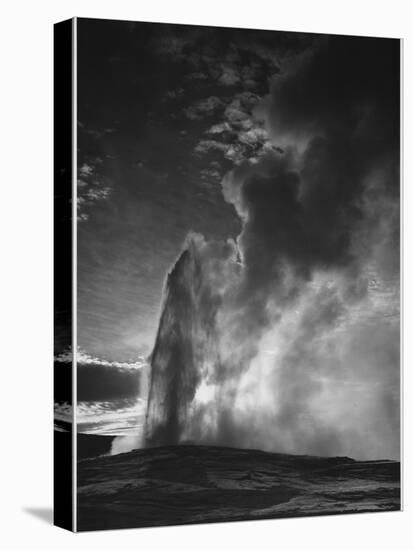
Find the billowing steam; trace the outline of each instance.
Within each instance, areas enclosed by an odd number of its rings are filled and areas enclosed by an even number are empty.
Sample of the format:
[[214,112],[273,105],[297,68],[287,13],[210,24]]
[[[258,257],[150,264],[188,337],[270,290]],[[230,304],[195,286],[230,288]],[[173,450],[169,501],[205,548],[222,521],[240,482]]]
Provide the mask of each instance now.
[[319,43],[315,50],[278,78],[260,111],[276,149],[254,164],[244,163],[225,176],[222,185],[224,199],[233,205],[244,225],[236,242],[206,242],[201,236],[191,235],[167,280],[159,328],[151,360],[152,369],[146,424],[146,440],[149,445],[177,444],[184,441],[258,448],[272,451],[326,455],[346,454],[358,458],[398,458],[399,449],[399,216],[399,89],[398,84],[399,42],[337,37]]

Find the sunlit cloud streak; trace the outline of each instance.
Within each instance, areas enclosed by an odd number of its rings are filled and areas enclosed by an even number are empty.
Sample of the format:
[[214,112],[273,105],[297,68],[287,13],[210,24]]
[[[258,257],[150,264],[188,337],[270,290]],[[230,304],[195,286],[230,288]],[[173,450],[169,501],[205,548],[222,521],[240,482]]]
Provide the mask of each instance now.
[[[78,348],[76,355],[76,359],[77,365],[81,367],[82,365],[113,368],[125,370],[139,370],[145,367],[147,363],[145,358],[140,357],[134,361],[129,362],[109,361],[92,356]],[[71,350],[66,350],[55,357],[55,362],[65,363],[69,364],[73,362],[73,355]]]
[[[110,401],[103,401],[79,402],[76,409],[76,417],[78,433],[108,436],[116,436],[137,435],[142,432],[145,407],[145,403],[141,398],[135,399],[122,399]],[[55,404],[55,420],[62,422],[71,422],[72,418],[72,405],[66,402]]]

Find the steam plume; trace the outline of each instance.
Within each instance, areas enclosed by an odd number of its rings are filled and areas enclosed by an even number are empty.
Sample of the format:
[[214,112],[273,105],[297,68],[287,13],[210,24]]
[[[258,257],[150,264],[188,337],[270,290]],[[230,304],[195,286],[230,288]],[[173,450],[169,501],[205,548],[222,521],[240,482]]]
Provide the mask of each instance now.
[[278,78],[261,111],[274,144],[279,148],[261,158],[256,164],[244,163],[225,176],[222,185],[224,199],[233,205],[244,225],[236,243],[207,243],[200,235],[191,237],[166,282],[163,310],[151,362],[152,370],[147,417],[147,440],[149,444],[179,443],[185,440],[296,453],[347,454],[357,458],[398,458],[399,317],[398,310],[399,236],[398,201],[399,125],[398,41],[333,37],[319,42],[315,50]]

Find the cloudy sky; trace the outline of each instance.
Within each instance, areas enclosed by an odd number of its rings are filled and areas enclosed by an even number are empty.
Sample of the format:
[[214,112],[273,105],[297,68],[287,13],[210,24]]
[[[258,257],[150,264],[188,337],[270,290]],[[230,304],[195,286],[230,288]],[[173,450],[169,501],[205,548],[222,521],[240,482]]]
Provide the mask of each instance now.
[[[189,232],[200,234],[208,241],[234,241],[244,271],[237,299],[248,322],[240,330],[255,336],[269,357],[283,347],[283,361],[295,364],[281,380],[291,400],[300,399],[301,387],[292,386],[290,376],[303,377],[301,353],[317,364],[317,382],[324,388],[317,415],[325,415],[332,402],[352,396],[369,402],[368,423],[373,431],[383,422],[383,447],[374,439],[372,454],[398,455],[399,203],[399,41],[261,31],[87,20],[79,19],[78,28],[78,343],[86,360],[81,362],[86,373],[92,361],[96,372],[128,371],[127,365],[136,365],[153,350],[165,277],[178,256]],[[130,394],[105,395],[105,381],[99,395],[84,397],[91,407],[83,413],[85,425],[100,412],[115,408],[122,412],[127,427],[130,407]],[[340,371],[326,371],[326,355],[320,358],[314,334],[326,335],[322,343],[339,354]],[[277,413],[287,428],[296,429],[297,414],[309,414],[308,410],[290,411],[285,403]],[[286,340],[296,341],[299,332],[300,346],[287,350]],[[265,370],[260,353],[253,368]],[[338,385],[354,389],[337,394]],[[114,428],[107,413],[107,433]],[[295,311],[301,321],[291,320]],[[238,383],[249,386],[245,377]]]
[[124,360],[151,351],[158,318],[161,292],[165,275],[179,252],[186,235],[190,230],[202,233],[207,238],[223,239],[237,236],[241,226],[237,213],[223,198],[220,183],[222,176],[235,165],[249,158],[256,158],[272,147],[262,120],[252,118],[251,113],[269,91],[271,79],[279,72],[279,58],[290,56],[312,39],[295,35],[188,27],[79,20],[79,111],[79,253],[79,344],[89,352],[110,360]]

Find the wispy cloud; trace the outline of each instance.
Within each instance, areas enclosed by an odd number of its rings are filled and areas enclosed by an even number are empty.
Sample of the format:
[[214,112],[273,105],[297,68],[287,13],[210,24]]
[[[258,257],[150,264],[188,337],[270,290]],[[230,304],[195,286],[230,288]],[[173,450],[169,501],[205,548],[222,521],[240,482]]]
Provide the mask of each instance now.
[[68,423],[72,423],[72,416],[73,412],[72,405],[67,402],[54,402],[54,420],[63,422]]
[[[78,171],[77,190],[77,217],[78,221],[82,222],[89,220],[90,211],[90,207],[99,202],[107,200],[112,195],[112,184],[104,174],[104,159],[98,156],[84,158],[80,160]],[[116,128],[106,127],[98,130],[89,128],[78,120],[78,127],[84,138],[95,143],[103,137],[116,132]]]
[[[83,365],[101,367],[110,367],[125,370],[140,370],[148,364],[144,357],[139,357],[134,361],[129,362],[111,361],[92,356],[79,348],[76,354],[76,360],[78,367]],[[72,363],[73,359],[73,354],[71,348],[54,357],[54,361],[62,363]]]
[[198,142],[194,149],[194,153],[198,156],[202,156],[214,151],[222,153],[223,157],[237,166],[246,161],[253,164],[268,153],[274,150],[276,146],[271,140],[261,113],[265,100],[256,94],[249,91],[243,91],[234,95],[231,99],[227,99],[225,107],[221,112],[219,121],[210,126],[204,133],[205,137]]
[[[110,401],[87,401],[79,402],[76,408],[76,420],[78,432],[84,434],[124,436],[138,436],[143,432],[143,428],[145,411],[145,402],[140,398],[135,399],[121,399]],[[67,402],[63,402],[54,404],[54,415],[55,421],[70,423],[72,420],[72,405]]]
[[112,192],[112,188],[108,183],[107,179],[100,174],[98,166],[104,161],[98,157],[87,163],[83,163],[79,169],[79,175],[77,183],[77,201],[78,221],[85,221],[89,219],[89,214],[85,209],[100,201],[107,200],[110,196]]
[[106,127],[101,129],[91,128],[86,127],[81,121],[78,121],[78,126],[84,133],[89,135],[96,139],[99,139],[103,137],[108,134],[110,134],[116,132],[115,128]]
[[204,99],[198,101],[194,103],[190,106],[184,110],[185,114],[189,119],[194,120],[198,120],[207,117],[212,116],[220,108],[224,105],[223,101],[219,98],[215,96],[211,96]]

